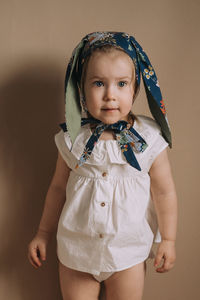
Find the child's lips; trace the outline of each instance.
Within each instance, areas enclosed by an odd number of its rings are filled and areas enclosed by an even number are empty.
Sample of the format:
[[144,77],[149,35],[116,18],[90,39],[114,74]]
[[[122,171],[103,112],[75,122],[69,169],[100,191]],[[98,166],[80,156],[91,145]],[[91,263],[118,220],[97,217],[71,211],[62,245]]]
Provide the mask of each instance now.
[[109,112],[113,112],[118,110],[118,108],[102,108],[103,111]]

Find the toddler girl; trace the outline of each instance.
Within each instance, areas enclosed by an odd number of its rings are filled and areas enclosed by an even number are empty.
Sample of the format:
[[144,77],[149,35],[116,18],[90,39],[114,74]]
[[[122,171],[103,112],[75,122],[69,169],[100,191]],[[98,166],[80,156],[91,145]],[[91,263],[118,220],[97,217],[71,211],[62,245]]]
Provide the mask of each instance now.
[[[153,258],[156,271],[162,273],[171,270],[175,261],[175,246],[177,219],[177,199],[166,149],[168,145],[172,148],[170,129],[163,100],[155,72],[147,56],[134,37],[122,32],[96,32],[85,36],[74,50],[67,69],[65,81],[66,103],[66,122],[61,125],[62,130],[54,136],[58,152],[58,158],[55,172],[47,194],[43,213],[37,233],[28,248],[28,256],[31,264],[37,268],[46,257],[46,248],[52,234],[57,227],[57,249],[61,289],[64,300],[93,300],[98,299],[100,282],[104,281],[107,300],[142,300],[146,263],[147,258]],[[142,76],[150,109],[154,119],[143,115],[134,115],[131,110],[139,89],[141,76]],[[152,247],[153,242],[159,243],[156,254],[154,254]]]

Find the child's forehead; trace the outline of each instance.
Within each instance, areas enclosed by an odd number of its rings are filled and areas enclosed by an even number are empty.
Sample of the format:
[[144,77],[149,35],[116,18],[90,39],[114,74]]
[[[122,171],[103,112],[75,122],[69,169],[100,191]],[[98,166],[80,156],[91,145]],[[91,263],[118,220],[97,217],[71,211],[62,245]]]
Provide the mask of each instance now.
[[118,54],[114,56],[111,54],[102,54],[102,55],[98,53],[97,55],[91,57],[86,70],[86,76],[89,80],[95,78],[95,77],[102,78],[125,78],[129,79],[128,78],[132,79],[135,75],[135,70],[133,61],[126,54],[122,53],[123,54],[119,53]]
[[112,63],[114,67],[114,64],[118,64],[124,65],[132,69],[134,68],[134,63],[130,56],[123,51],[115,49],[112,49],[114,50],[108,52],[100,51],[94,51],[89,58],[87,66],[87,69],[89,66],[89,68],[101,67],[101,64],[105,63]]

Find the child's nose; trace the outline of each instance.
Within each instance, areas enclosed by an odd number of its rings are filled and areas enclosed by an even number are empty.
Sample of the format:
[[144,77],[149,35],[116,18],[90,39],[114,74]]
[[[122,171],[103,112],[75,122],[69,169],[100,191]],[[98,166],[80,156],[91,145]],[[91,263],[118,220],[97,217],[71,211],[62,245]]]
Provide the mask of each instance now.
[[107,86],[105,90],[104,97],[104,99],[105,101],[114,100],[116,99],[115,91],[113,86]]

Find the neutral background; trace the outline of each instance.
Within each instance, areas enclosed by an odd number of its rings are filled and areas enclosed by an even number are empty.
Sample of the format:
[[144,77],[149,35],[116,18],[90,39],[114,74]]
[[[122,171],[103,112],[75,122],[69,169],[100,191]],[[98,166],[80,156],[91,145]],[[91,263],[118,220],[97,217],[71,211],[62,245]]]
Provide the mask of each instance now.
[[[0,154],[0,232],[1,236],[0,251],[0,298],[10,300],[50,300],[61,299],[58,278],[55,237],[49,247],[47,262],[38,270],[34,269],[27,260],[27,245],[34,235],[41,216],[45,195],[53,173],[57,156],[57,152],[54,142],[54,134],[59,131],[58,122],[63,121],[64,109],[64,79],[67,62],[74,47],[86,33],[98,30],[126,31],[135,36],[149,56],[158,76],[165,101],[173,138],[173,148],[168,150],[179,201],[179,215],[177,245],[177,261],[173,270],[165,274],[157,274],[152,265],[154,261],[149,261],[144,296],[144,300],[177,300],[200,299],[199,268],[200,243],[199,238],[199,213],[200,209],[199,188],[199,117],[200,111],[199,90],[200,66],[199,62],[200,40],[200,0],[154,0],[148,1],[122,0],[103,0],[99,1],[89,0],[80,1],[48,0],[0,0]],[[143,89],[135,103],[134,112],[150,115]]]

